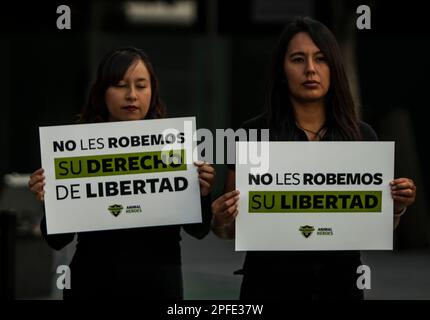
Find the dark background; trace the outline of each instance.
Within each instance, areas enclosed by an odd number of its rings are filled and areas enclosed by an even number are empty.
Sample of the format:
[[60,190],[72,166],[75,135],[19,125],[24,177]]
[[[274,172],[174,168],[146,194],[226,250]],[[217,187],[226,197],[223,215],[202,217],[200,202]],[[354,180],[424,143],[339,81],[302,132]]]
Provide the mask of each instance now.
[[[0,119],[0,177],[11,172],[30,173],[40,166],[38,126],[70,124],[84,104],[99,58],[109,49],[120,46],[131,45],[144,49],[152,59],[161,84],[161,96],[167,105],[169,116],[196,116],[198,126],[210,129],[236,127],[245,120],[262,112],[267,70],[276,41],[286,22],[297,14],[311,16],[326,24],[335,34],[345,51],[346,64],[350,66],[349,72],[362,118],[374,127],[381,139],[396,142],[396,177],[406,176],[415,179],[418,190],[416,203],[408,210],[395,234],[395,251],[427,250],[430,242],[428,205],[429,157],[425,141],[428,137],[427,117],[430,65],[427,47],[430,31],[427,14],[422,1],[409,1],[400,5],[389,1],[327,1],[269,0],[237,1],[219,0],[195,0],[197,8],[195,20],[188,25],[156,23],[132,23],[124,12],[124,1],[93,1],[44,1],[23,3],[15,1],[0,10],[0,71],[1,114]],[[364,4],[371,8],[371,30],[356,29],[356,7]],[[67,4],[71,10],[71,30],[58,30],[56,26],[58,5]],[[217,165],[218,183],[215,196],[222,192],[224,166]],[[175,4],[173,0],[160,2]]]

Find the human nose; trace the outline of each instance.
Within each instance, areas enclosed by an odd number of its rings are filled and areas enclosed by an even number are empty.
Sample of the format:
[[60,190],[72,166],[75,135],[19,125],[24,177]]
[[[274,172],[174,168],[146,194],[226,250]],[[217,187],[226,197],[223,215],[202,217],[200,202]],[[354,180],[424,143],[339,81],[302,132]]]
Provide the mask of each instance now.
[[306,68],[305,70],[306,74],[315,74],[316,72],[316,67],[314,61],[311,59],[307,59]]
[[137,89],[133,86],[130,86],[128,90],[127,91],[126,98],[127,100],[131,100],[133,101],[137,99],[136,90]]

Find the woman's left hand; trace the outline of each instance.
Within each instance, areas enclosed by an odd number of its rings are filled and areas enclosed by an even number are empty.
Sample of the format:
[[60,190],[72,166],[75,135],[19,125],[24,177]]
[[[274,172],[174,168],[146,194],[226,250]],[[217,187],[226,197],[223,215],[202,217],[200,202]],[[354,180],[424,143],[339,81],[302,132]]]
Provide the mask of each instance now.
[[207,196],[212,190],[215,180],[216,175],[215,170],[212,165],[208,164],[209,163],[203,162],[198,161],[193,163],[198,167],[199,179],[201,196]]
[[394,201],[394,214],[399,213],[408,206],[415,202],[416,194],[416,187],[413,180],[408,178],[399,178],[390,182],[391,188],[391,194]]

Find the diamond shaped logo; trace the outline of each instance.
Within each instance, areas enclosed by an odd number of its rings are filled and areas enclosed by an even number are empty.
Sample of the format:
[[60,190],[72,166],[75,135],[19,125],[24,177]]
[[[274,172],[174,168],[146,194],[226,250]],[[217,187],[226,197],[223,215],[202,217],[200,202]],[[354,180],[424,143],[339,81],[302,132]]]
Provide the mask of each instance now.
[[301,226],[299,229],[299,230],[305,238],[309,238],[310,236],[313,232],[315,230],[313,226],[305,225],[306,226]]
[[110,206],[109,205],[108,209],[112,215],[116,217],[122,212],[123,208],[123,206],[119,204],[115,204]]

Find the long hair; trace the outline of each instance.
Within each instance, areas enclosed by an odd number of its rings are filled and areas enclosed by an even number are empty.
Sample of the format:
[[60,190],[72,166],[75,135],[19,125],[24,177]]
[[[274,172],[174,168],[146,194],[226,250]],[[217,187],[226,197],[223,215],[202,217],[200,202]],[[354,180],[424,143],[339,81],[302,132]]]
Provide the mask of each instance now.
[[103,122],[108,121],[109,113],[105,100],[105,94],[107,89],[111,86],[116,84],[122,80],[129,67],[139,59],[144,63],[150,75],[151,95],[151,99],[149,109],[144,119],[156,119],[164,117],[166,110],[164,105],[159,96],[158,81],[153,67],[148,56],[140,49],[132,47],[126,47],[113,50],[105,55],[98,66],[96,78],[93,84],[91,85],[87,102],[82,111],[78,116],[77,123],[84,123]]
[[281,34],[273,56],[266,91],[266,107],[268,111],[268,124],[271,131],[272,139],[277,140],[286,139],[291,140],[294,136],[295,118],[291,101],[289,89],[285,79],[284,64],[285,55],[290,41],[298,32],[306,32],[324,55],[330,69],[330,86],[325,98],[326,112],[326,125],[328,130],[332,133],[335,140],[360,140],[361,136],[359,129],[359,122],[343,63],[339,46],[334,36],[326,26],[319,22],[310,18],[306,17],[297,19],[288,24]]

